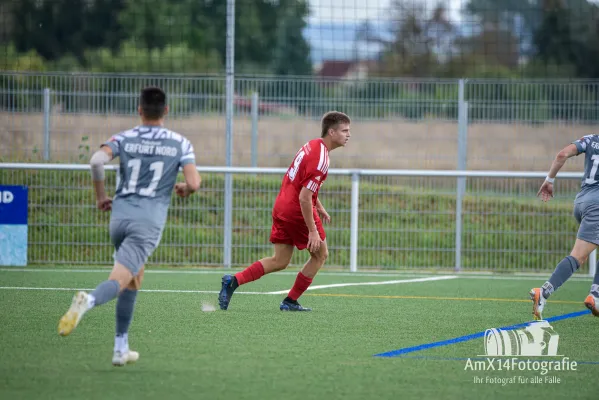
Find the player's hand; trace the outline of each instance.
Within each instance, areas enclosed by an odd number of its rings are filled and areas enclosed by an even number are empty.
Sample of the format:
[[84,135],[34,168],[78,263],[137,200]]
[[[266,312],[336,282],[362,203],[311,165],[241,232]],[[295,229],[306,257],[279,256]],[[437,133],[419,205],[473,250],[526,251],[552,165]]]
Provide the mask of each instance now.
[[553,184],[547,181],[544,181],[537,194],[538,198],[539,196],[543,202],[547,202],[548,201],[553,197],[554,197],[553,192]]
[[189,191],[186,183],[177,183],[175,186],[175,191],[178,196],[183,198],[187,197],[191,194],[190,191]]
[[324,208],[320,208],[322,209],[317,210],[320,216],[322,221],[326,224],[328,224],[331,222],[331,218],[330,216]]
[[307,247],[310,252],[313,253],[317,252],[319,249],[322,241],[318,232],[319,231],[310,231],[308,237],[308,242]]
[[105,212],[111,210],[112,206],[112,199],[108,197],[104,197],[106,198],[97,199],[96,204],[98,209]]

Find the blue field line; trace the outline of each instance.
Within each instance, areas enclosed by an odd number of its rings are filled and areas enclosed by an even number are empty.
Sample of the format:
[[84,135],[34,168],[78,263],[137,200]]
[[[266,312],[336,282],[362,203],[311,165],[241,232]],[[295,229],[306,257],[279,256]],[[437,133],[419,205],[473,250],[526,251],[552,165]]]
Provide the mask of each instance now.
[[[479,338],[484,337],[485,331],[481,331],[473,334],[458,337],[446,340],[423,344],[415,346],[403,348],[382,353],[376,354],[373,356],[380,357],[397,357],[406,354],[438,347],[440,347],[467,341]],[[585,315],[590,313],[589,309],[581,311],[551,317],[546,319],[547,322],[553,322]],[[519,324],[498,328],[502,330],[512,330],[525,327],[531,323],[529,322]]]

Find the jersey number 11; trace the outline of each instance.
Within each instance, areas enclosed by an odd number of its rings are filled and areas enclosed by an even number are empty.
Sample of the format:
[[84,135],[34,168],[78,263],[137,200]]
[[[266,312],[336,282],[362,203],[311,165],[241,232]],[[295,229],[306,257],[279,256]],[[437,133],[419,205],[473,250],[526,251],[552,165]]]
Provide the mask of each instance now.
[[164,161],[157,161],[150,164],[149,170],[153,172],[153,176],[149,185],[145,188],[141,188],[137,191],[137,185],[140,173],[142,161],[139,159],[133,159],[128,162],[128,166],[131,170],[130,178],[127,184],[123,186],[122,194],[127,194],[136,193],[141,196],[152,197],[156,196],[156,190],[163,173]]

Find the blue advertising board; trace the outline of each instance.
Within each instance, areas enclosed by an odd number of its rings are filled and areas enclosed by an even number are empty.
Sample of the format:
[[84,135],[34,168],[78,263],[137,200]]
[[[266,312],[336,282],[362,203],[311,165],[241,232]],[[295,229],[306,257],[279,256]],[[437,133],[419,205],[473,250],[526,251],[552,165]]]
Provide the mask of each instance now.
[[0,266],[27,266],[28,231],[28,188],[25,186],[6,186],[0,185]]

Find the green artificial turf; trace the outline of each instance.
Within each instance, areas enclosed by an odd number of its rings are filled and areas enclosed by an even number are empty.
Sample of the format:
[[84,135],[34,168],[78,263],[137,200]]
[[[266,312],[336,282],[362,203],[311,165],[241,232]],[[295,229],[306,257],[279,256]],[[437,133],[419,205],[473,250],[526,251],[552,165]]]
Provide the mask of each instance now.
[[[111,365],[114,329],[114,302],[90,311],[70,337],[59,337],[56,323],[68,307],[75,289],[91,289],[107,277],[107,271],[27,270],[0,271],[0,399],[260,399],[512,399],[539,396],[545,399],[596,399],[595,379],[599,371],[599,347],[595,344],[599,319],[586,315],[551,323],[559,337],[559,354],[582,363],[575,371],[551,371],[545,375],[532,371],[474,371],[466,369],[466,360],[485,353],[482,338],[409,353],[402,357],[376,357],[380,353],[463,336],[493,328],[530,321],[531,304],[526,300],[528,289],[542,284],[546,278],[512,277],[501,278],[462,276],[455,279],[324,288],[307,291],[300,301],[315,310],[310,313],[283,313],[277,308],[284,294],[263,294],[288,289],[295,278],[295,272],[272,274],[237,290],[228,311],[201,312],[202,301],[216,303],[217,294],[201,292],[220,290],[220,271],[149,269],[138,299],[129,339],[131,348],[140,352],[139,362],[119,369]],[[585,310],[582,304],[591,280],[575,277],[553,295],[547,306],[544,318]],[[359,275],[324,273],[316,277],[313,285],[374,282],[442,277],[438,275]],[[50,290],[28,290],[24,288],[54,288]],[[501,378],[517,380],[502,384]],[[475,376],[484,383],[474,383]]]

